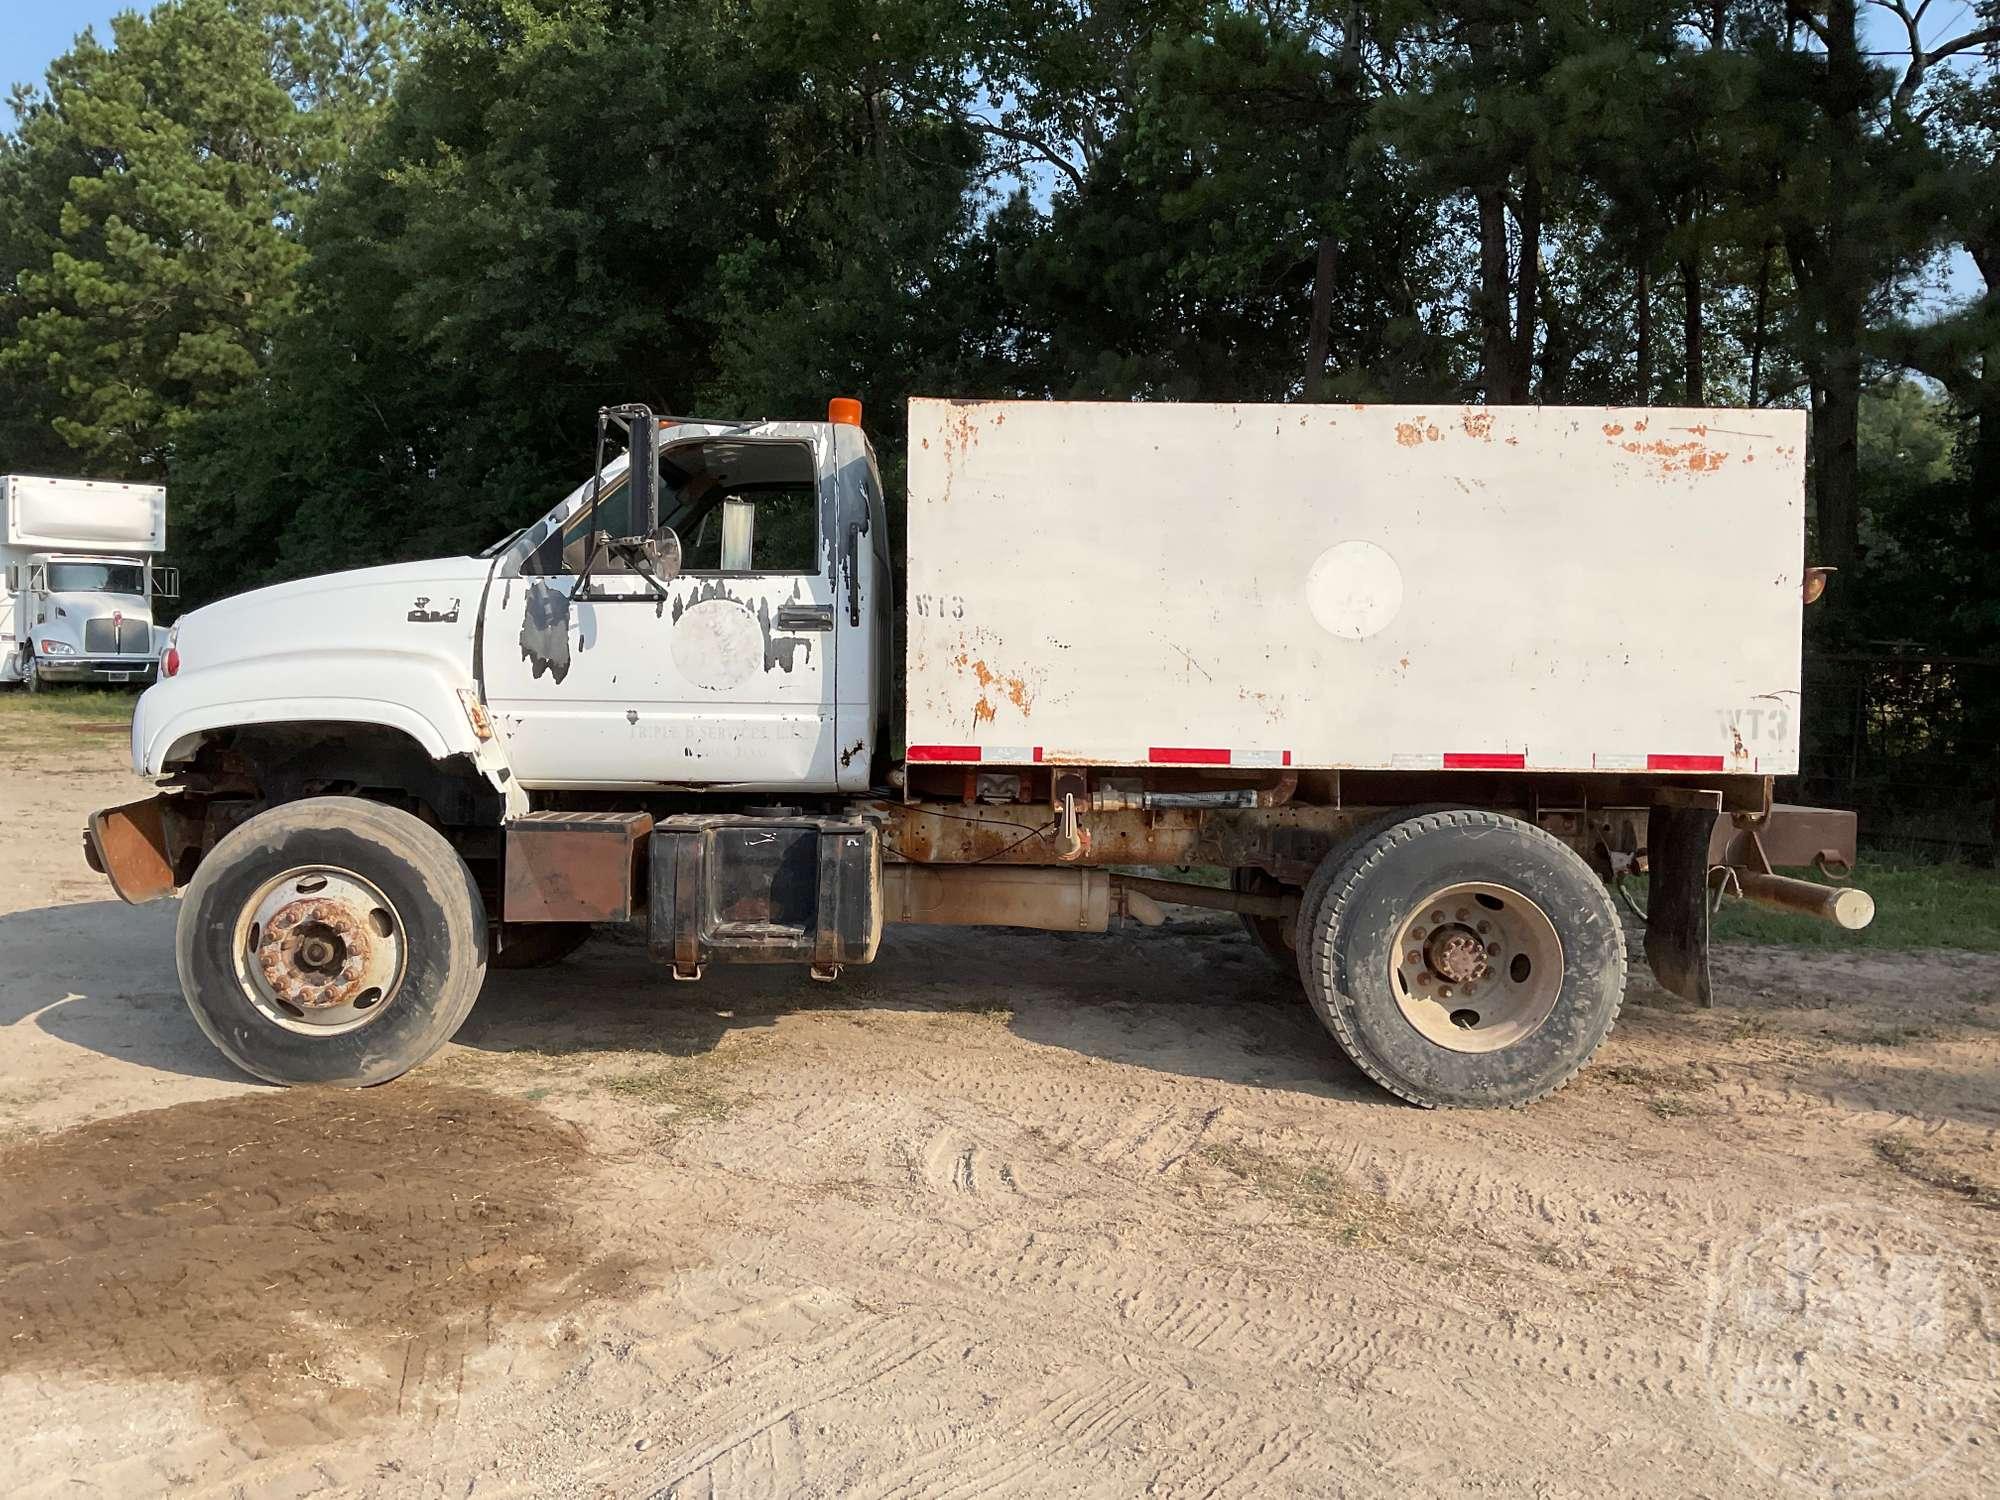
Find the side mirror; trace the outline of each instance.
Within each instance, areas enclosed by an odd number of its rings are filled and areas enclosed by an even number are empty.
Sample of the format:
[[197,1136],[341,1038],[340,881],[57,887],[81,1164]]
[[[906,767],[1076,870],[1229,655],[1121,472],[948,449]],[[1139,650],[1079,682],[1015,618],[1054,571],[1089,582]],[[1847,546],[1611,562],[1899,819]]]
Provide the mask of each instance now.
[[20,588],[20,572],[18,564],[8,564],[6,571],[6,585],[9,592],[18,592]]
[[629,469],[633,516],[648,533],[657,526],[659,516],[660,475],[656,420],[651,413],[639,407],[631,417],[629,424]]

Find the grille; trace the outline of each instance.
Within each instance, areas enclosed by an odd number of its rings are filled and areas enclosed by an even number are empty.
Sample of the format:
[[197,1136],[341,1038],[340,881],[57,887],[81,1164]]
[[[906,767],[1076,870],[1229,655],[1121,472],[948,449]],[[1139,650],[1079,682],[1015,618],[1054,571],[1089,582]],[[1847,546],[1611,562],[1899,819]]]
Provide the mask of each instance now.
[[86,621],[84,631],[84,649],[87,654],[147,655],[151,649],[151,629],[147,621],[129,618],[117,623],[108,617]]

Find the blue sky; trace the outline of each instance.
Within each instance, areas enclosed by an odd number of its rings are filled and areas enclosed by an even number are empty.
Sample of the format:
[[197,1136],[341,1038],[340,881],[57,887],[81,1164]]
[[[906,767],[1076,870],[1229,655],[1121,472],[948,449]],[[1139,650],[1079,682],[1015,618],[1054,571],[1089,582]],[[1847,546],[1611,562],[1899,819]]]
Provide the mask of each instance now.
[[0,0],[0,93],[20,82],[39,83],[49,62],[68,49],[73,38],[88,26],[94,28],[100,41],[110,40],[110,17],[123,10],[150,8],[144,0]]

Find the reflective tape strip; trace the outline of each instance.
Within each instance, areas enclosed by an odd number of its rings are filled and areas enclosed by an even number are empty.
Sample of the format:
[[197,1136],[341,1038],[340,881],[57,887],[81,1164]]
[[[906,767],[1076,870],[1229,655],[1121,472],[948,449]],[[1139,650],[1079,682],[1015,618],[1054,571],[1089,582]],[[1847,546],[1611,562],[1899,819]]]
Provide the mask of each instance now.
[[1443,769],[1486,770],[1526,769],[1525,753],[1459,752],[1445,752],[1442,757]]
[[1650,754],[1646,758],[1646,769],[1654,771],[1722,771],[1724,767],[1724,757],[1719,755]]
[[975,745],[912,745],[907,748],[906,755],[908,760],[926,762],[978,762],[981,758],[981,749]]
[[1157,764],[1212,765],[1231,765],[1231,751],[1223,748],[1193,747],[1151,747],[1148,752],[1148,761]]

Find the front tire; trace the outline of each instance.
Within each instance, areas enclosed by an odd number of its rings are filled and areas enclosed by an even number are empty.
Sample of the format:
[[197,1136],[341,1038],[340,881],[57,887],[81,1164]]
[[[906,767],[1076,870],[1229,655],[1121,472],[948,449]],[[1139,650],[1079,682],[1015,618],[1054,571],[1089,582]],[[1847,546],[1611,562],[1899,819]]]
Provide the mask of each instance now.
[[443,835],[406,812],[353,798],[327,797],[289,803],[259,814],[226,835],[202,862],[185,892],[177,929],[177,964],[189,1007],[202,1031],[240,1068],[271,1083],[360,1087],[389,1081],[432,1056],[458,1030],[478,996],[486,972],[487,936],[483,905],[470,871]]
[[1585,862],[1559,840],[1520,820],[1478,810],[1430,812],[1396,821],[1338,859],[1309,918],[1302,913],[1301,958],[1314,1008],[1344,1051],[1383,1088],[1424,1107],[1508,1107],[1533,1102],[1569,1082],[1612,1029],[1625,989],[1626,959],[1622,927],[1609,894]]

